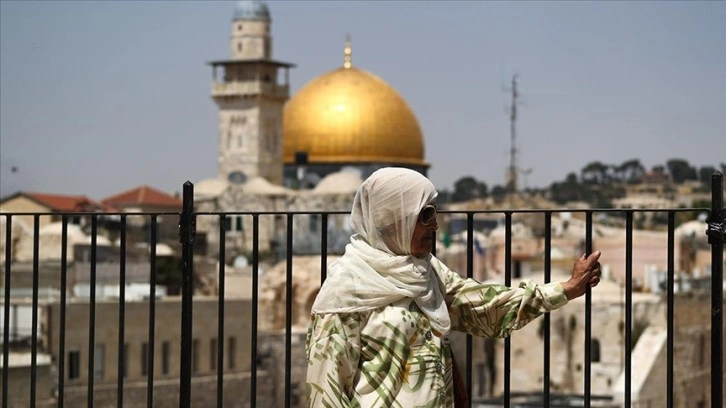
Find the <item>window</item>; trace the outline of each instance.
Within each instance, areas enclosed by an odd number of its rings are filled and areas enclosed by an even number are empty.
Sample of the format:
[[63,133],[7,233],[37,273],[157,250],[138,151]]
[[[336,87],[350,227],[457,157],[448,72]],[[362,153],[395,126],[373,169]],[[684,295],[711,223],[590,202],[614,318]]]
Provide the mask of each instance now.
[[97,343],[94,350],[94,379],[99,380],[103,380],[105,373],[105,345]]
[[165,341],[163,342],[162,343],[162,374],[169,374],[170,370],[170,343],[169,341]]
[[236,231],[239,232],[244,232],[243,216],[236,215],[238,216],[231,216],[225,217],[224,222],[225,231],[230,232]]
[[78,379],[80,375],[80,351],[76,350],[71,350],[68,354],[68,379]]
[[197,339],[193,339],[192,346],[192,372],[197,373],[199,370],[199,340]]
[[148,344],[146,343],[142,343],[141,348],[141,375],[143,376],[147,376],[148,372]]
[[242,31],[243,26],[242,24],[238,24],[237,26],[237,30],[240,31]]
[[591,362],[599,362],[601,361],[600,350],[600,344],[599,340],[595,339],[591,339]]
[[211,338],[209,344],[210,370],[214,371],[217,367],[217,339],[215,338]]
[[227,353],[228,361],[228,368],[231,369],[235,368],[236,362],[236,338],[233,336],[228,338],[228,349]]
[[239,52],[241,52],[243,48],[242,44],[241,42],[237,44],[238,53]]
[[520,261],[514,261],[514,265],[512,277],[515,278],[521,278],[522,276],[522,262]]

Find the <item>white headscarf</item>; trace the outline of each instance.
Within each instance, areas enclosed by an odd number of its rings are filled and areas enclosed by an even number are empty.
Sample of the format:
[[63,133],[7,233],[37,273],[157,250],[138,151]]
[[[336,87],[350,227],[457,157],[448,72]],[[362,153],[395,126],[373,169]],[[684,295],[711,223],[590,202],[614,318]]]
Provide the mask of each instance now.
[[355,233],[341,258],[330,266],[328,277],[321,289],[312,307],[312,313],[340,313],[368,311],[389,305],[404,298],[412,298],[423,312],[428,316],[433,329],[439,333],[446,334],[450,329],[450,320],[443,293],[445,289],[431,263],[432,254],[423,259],[411,255],[411,240],[420,212],[424,206],[433,202],[438,195],[433,184],[425,177],[413,170],[389,167],[378,170],[365,180],[356,193],[351,214],[351,224]]

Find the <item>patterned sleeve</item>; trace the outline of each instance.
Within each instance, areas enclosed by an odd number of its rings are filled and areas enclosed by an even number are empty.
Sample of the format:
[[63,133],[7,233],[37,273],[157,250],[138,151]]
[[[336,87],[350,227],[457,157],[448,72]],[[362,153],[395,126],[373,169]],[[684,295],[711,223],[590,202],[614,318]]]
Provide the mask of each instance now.
[[551,283],[539,285],[529,281],[522,281],[517,288],[511,288],[503,285],[480,283],[472,279],[465,279],[455,272],[450,270],[437,259],[439,276],[444,280],[446,288],[446,300],[451,318],[452,329],[479,336],[490,337],[506,337],[514,330],[518,330],[542,314],[556,309],[563,306],[567,303],[567,298],[560,283]]
[[312,321],[307,334],[306,349],[308,366],[306,382],[306,391],[308,399],[308,407],[349,407],[360,354],[360,329],[359,314],[330,314],[312,315]]

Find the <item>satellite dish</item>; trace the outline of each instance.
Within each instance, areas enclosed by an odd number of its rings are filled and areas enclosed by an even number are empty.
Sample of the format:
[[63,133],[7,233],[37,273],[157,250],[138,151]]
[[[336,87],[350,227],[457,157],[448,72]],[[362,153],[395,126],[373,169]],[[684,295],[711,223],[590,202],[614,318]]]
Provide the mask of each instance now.
[[245,268],[249,265],[249,263],[246,257],[242,255],[236,256],[233,262],[233,267],[236,268],[240,269]]

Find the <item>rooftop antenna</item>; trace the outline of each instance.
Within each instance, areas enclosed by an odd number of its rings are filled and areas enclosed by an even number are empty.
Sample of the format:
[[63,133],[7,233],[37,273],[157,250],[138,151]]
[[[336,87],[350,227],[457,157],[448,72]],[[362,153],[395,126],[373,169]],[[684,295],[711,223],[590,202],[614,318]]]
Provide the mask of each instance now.
[[519,94],[517,88],[518,75],[514,73],[511,83],[511,104],[509,108],[510,120],[510,138],[511,142],[510,149],[510,163],[507,172],[506,182],[507,190],[510,192],[516,192],[518,188],[518,177],[517,156],[518,150],[516,146],[516,130],[517,106],[519,103]]
[[351,68],[352,64],[352,55],[351,36],[350,34],[346,34],[345,46],[344,53],[344,63],[343,67],[347,69]]

